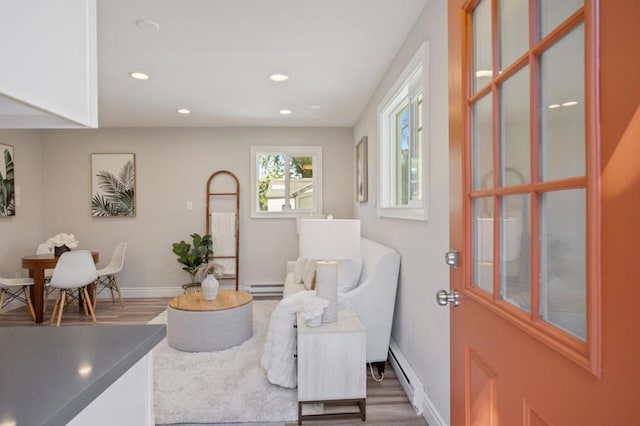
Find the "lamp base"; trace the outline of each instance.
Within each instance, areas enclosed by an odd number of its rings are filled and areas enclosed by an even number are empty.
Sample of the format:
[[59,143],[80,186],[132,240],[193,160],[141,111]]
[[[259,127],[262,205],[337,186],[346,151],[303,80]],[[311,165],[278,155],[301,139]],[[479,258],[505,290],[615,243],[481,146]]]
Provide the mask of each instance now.
[[324,323],[331,323],[337,321],[338,302],[337,301],[337,261],[318,261],[316,265],[316,292],[317,296],[328,301],[329,305],[323,310],[322,321]]

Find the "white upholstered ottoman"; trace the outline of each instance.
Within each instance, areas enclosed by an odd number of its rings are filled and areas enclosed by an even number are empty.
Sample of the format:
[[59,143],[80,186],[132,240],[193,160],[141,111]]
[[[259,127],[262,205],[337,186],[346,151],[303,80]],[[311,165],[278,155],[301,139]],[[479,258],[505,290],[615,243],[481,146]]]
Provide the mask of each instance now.
[[225,290],[220,290],[216,299],[211,301],[204,300],[200,292],[185,294],[171,299],[168,306],[167,337],[169,346],[181,351],[194,352],[208,352],[226,349],[241,343],[253,336],[253,329],[252,296],[245,292]]

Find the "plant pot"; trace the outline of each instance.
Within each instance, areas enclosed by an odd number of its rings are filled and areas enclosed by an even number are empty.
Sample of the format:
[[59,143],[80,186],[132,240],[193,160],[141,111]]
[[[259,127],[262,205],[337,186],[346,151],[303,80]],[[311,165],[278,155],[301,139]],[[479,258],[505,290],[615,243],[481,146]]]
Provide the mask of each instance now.
[[58,246],[54,247],[54,255],[55,257],[59,257],[64,253],[70,251],[71,251],[71,249],[65,245],[61,246]]
[[208,274],[206,278],[202,281],[201,288],[201,292],[205,300],[215,300],[219,289],[219,283],[213,274]]

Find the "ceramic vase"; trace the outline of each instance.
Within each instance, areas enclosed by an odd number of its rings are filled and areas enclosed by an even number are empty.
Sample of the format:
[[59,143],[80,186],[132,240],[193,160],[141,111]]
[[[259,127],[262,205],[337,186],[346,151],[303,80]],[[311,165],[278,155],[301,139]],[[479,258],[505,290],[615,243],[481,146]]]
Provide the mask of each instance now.
[[61,245],[63,246],[55,246],[54,249],[54,256],[57,257],[61,256],[64,252],[71,251],[71,249],[65,245]]
[[213,274],[208,274],[201,284],[201,292],[205,300],[215,300],[219,289],[219,283]]

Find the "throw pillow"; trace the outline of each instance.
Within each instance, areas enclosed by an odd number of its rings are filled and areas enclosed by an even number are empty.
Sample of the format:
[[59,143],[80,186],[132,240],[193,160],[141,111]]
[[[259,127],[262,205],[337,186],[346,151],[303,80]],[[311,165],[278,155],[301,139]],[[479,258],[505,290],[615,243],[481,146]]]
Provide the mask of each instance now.
[[342,260],[338,262],[338,269],[337,273],[338,285],[338,292],[345,293],[356,288],[359,282],[362,269],[362,258],[353,258],[355,259]]
[[303,282],[303,278],[305,266],[307,259],[302,257],[298,257],[294,267],[294,282],[298,284]]
[[307,259],[304,270],[303,275],[303,283],[306,290],[311,290],[312,282],[316,281],[315,280],[316,261],[312,259]]

